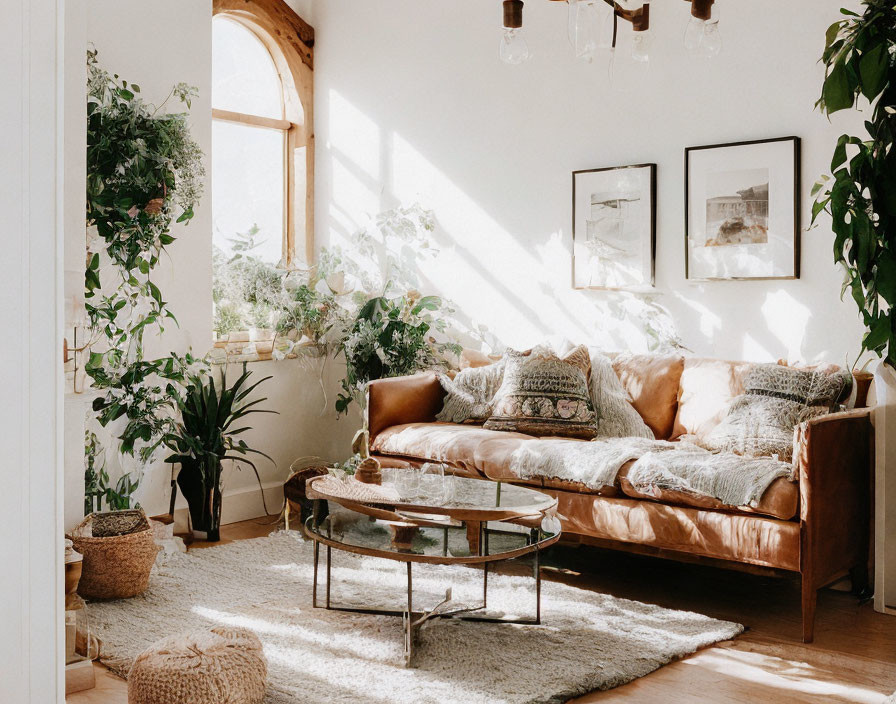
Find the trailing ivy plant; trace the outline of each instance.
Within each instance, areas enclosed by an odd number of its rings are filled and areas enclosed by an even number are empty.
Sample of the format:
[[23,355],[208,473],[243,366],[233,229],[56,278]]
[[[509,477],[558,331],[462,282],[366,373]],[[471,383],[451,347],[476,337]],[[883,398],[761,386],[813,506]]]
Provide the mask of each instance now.
[[849,291],[858,306],[867,329],[861,348],[883,357],[888,364],[896,366],[896,195],[896,151],[893,147],[896,129],[896,4],[893,0],[865,0],[862,15],[842,8],[843,18],[828,27],[822,61],[827,69],[818,108],[827,115],[867,103],[871,117],[864,122],[867,136],[842,135],[837,142],[831,164],[832,176],[825,176],[814,186],[813,224],[823,211],[831,215],[834,234],[834,258],[846,271],[842,295]]
[[[172,222],[187,223],[193,216],[195,206],[201,196],[204,173],[201,150],[190,134],[187,113],[161,111],[173,99],[188,108],[196,89],[178,83],[158,108],[141,100],[140,87],[100,68],[95,50],[88,53],[86,222],[88,227],[88,253],[85,284],[88,316],[93,329],[101,334],[101,340],[93,349],[86,369],[100,395],[92,406],[103,427],[122,418],[127,419],[118,435],[120,453],[134,455],[137,451],[144,462],[149,460],[173,425],[172,382],[183,382],[188,373],[195,373],[196,359],[174,355],[157,359],[145,359],[143,343],[146,330],[163,331],[166,320],[176,321],[152,275],[164,249],[175,240],[170,231]],[[128,478],[122,486],[131,494],[139,479]]]

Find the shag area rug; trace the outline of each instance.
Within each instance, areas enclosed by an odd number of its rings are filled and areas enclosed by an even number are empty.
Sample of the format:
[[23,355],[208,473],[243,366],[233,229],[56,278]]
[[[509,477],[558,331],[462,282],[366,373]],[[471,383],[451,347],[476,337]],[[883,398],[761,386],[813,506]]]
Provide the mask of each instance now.
[[[154,570],[148,591],[133,599],[90,603],[89,618],[102,642],[102,661],[125,677],[134,658],[151,643],[173,633],[224,624],[249,628],[261,639],[269,666],[266,703],[483,704],[558,703],[590,691],[622,685],[707,645],[736,636],[743,631],[742,625],[542,581],[542,626],[477,623],[439,618],[423,627],[413,669],[403,668],[403,635],[401,618],[356,614],[311,608],[312,545],[294,532],[279,532],[266,537],[166,557]],[[333,551],[333,604],[400,609],[406,598],[406,569],[403,563]],[[482,593],[481,569],[414,564],[413,570],[415,606],[430,608],[442,600],[449,585],[456,601],[476,604]],[[526,616],[534,613],[534,579],[489,574],[489,611]],[[324,553],[321,549],[320,580],[324,580]]]

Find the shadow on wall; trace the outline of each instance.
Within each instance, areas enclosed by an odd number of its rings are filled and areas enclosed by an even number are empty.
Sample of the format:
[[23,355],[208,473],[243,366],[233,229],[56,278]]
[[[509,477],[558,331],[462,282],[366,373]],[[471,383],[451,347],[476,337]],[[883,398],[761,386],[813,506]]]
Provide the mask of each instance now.
[[[413,289],[444,296],[451,309],[450,329],[462,344],[498,353],[508,346],[524,347],[557,333],[579,341],[597,342],[609,350],[666,351],[682,348],[671,317],[659,300],[661,293],[602,292],[600,299],[545,280],[544,271],[569,258],[562,231],[551,234],[546,243],[529,253],[438,170],[393,132],[382,135],[376,126],[336,92],[331,94],[331,101],[355,128],[351,141],[360,148],[359,164],[332,143],[328,152],[332,192],[348,195],[335,197],[329,205],[329,247],[338,251],[342,259],[355,259],[352,272],[366,291],[382,290],[388,282],[398,292]],[[433,223],[422,238],[418,232],[403,233],[379,226],[383,217],[398,212],[416,219],[427,204],[408,205],[389,185],[372,174],[382,163],[390,173],[397,166],[391,150],[373,150],[369,145],[383,142],[399,146],[405,161],[410,159],[415,173],[424,174],[474,218],[472,225],[462,226],[464,235],[453,217],[442,218],[438,210],[428,214]],[[471,235],[477,226],[499,236],[504,252],[487,258],[476,253],[483,241]],[[366,204],[362,216],[353,212],[356,203]],[[516,331],[501,321],[509,313]],[[520,291],[520,274],[530,283]]]
[[[588,69],[558,56],[512,68],[497,63],[487,13],[470,3],[442,18],[436,38],[431,4],[401,2],[403,22],[419,22],[420,31],[403,34],[401,46],[384,47],[379,29],[391,24],[381,17],[377,1],[360,9],[337,1],[322,13],[330,24],[347,21],[337,47],[322,44],[317,109],[320,244],[349,245],[351,235],[375,213],[416,202],[434,211],[438,225],[432,234],[436,255],[419,259],[419,287],[452,300],[464,343],[485,339],[486,347],[525,347],[552,335],[609,348],[642,351],[685,347],[701,355],[757,360],[789,359],[844,361],[843,356],[858,345],[861,333],[848,326],[854,316],[838,301],[837,277],[823,232],[803,233],[803,280],[706,283],[684,281],[680,153],[686,144],[707,142],[687,110],[669,112],[660,84],[666,80],[684,89],[673,48],[663,47],[671,59],[651,69],[650,84],[639,94],[615,94],[609,102],[603,86],[587,92],[571,89]],[[573,169],[654,160],[660,164],[660,179],[656,294],[644,295],[604,291],[578,291],[571,288],[570,173]],[[734,88],[723,81],[727,71],[760,71],[772,93],[793,81],[772,70],[773,57],[742,66],[743,46],[728,51],[713,67],[696,67],[701,80],[689,81],[682,99],[694,100],[725,122],[736,110],[738,124],[769,124],[765,100],[728,106]],[[830,130],[828,125],[815,126],[809,94],[817,90],[803,79],[797,92],[793,86],[778,122],[797,114],[807,130]],[[555,18],[550,9],[532,8],[540,31],[547,33],[542,51],[563,51],[563,36],[550,36]],[[665,138],[645,141],[643,132],[663,113]],[[371,76],[386,66],[401,66],[390,75],[388,96]],[[359,56],[377,56],[373,63],[357,69]],[[464,37],[461,47],[446,39],[456,32]]]

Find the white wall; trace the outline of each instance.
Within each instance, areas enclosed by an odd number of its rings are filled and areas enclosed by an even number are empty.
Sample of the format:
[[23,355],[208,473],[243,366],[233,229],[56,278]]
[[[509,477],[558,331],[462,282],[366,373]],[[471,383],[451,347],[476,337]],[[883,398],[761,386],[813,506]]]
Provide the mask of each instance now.
[[[81,36],[82,48],[74,47],[67,58],[66,79],[76,92],[83,83],[84,71],[80,59],[89,41],[98,49],[101,66],[140,86],[146,101],[161,104],[174,84],[182,81],[197,87],[200,95],[193,101],[190,119],[192,133],[206,155],[206,171],[211,174],[211,0],[155,0],[151,3],[132,0],[80,0],[85,8],[68,19],[73,35]],[[330,359],[320,383],[320,360],[289,360],[249,364],[255,377],[274,376],[259,390],[270,399],[264,406],[281,414],[249,417],[254,432],[241,436],[251,445],[271,455],[276,463],[254,457],[266,490],[269,510],[277,511],[283,498],[279,488],[295,458],[310,455],[340,460],[349,454],[349,439],[360,421],[356,414],[336,423],[333,404],[340,374],[338,364]],[[205,194],[188,225],[173,225],[172,234],[177,238],[159,264],[156,281],[181,325],[170,325],[161,338],[147,336],[147,355],[164,355],[171,351],[203,354],[212,346],[211,259],[211,183],[207,181]],[[66,528],[70,528],[81,519],[83,490],[83,440],[77,397],[68,396],[66,406]],[[250,469],[229,469],[225,473],[224,522],[259,516],[263,511],[256,478]],[[167,512],[171,467],[157,462],[147,473],[136,496],[150,515]],[[67,208],[67,267],[76,272],[83,263],[83,194]],[[66,141],[71,170],[84,169],[83,144],[75,136]],[[234,380],[242,369],[231,365],[227,378]],[[116,472],[118,460],[112,451],[108,460]],[[297,9],[310,15],[308,5],[299,2]],[[86,411],[90,398],[84,397],[80,410]]]
[[416,201],[433,210],[441,226],[436,240],[443,253],[423,270],[427,288],[448,295],[471,320],[488,326],[504,344],[526,346],[551,333],[601,343],[611,348],[644,348],[639,321],[648,311],[630,296],[598,291],[575,292],[570,287],[571,170],[648,162],[658,163],[657,288],[684,345],[696,353],[736,359],[855,359],[862,333],[854,303],[839,301],[841,275],[832,262],[832,234],[826,225],[802,234],[802,275],[800,281],[689,283],[684,280],[683,149],[688,146],[793,135],[803,139],[803,223],[808,225],[811,183],[824,171],[839,132],[862,128],[858,115],[835,116],[832,124],[813,109],[824,73],[819,58],[827,25],[838,18],[843,0],[720,1],[724,54],[708,64],[690,61],[681,45],[689,7],[680,1],[651,3],[655,61],[641,91],[621,94],[610,90],[605,58],[589,66],[576,62],[566,36],[566,4],[536,0],[525,4],[525,32],[533,57],[524,66],[504,66],[497,58],[501,2],[477,0],[327,0],[314,6],[317,164],[316,197],[317,238],[320,243],[340,242],[374,212]]
[[4,524],[0,545],[0,697],[5,702],[44,704],[63,700],[62,580],[63,576],[61,454],[62,347],[61,294],[62,266],[60,153],[62,140],[61,23],[62,4],[52,0],[16,0],[4,3],[0,35],[0,125],[0,210],[4,218],[4,274],[0,280],[0,327],[9,339],[0,354],[0,384],[5,392],[0,414],[4,443],[0,472],[0,511]]

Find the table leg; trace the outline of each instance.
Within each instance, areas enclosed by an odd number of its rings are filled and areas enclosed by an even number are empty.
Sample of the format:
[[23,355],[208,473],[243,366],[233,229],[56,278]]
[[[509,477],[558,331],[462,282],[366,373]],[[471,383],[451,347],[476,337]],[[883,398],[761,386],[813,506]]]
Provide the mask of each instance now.
[[467,539],[471,555],[480,555],[480,548],[481,523],[476,521],[466,521],[466,527]]
[[328,545],[326,549],[326,572],[327,576],[326,583],[326,608],[330,609],[331,583],[331,546]]
[[414,634],[413,596],[412,583],[412,564],[409,560],[407,563],[407,611],[405,621],[405,666],[410,668],[413,656]]
[[313,574],[313,580],[312,603],[314,608],[317,608],[317,596],[318,574],[319,550],[320,544],[315,539],[313,550],[313,561],[314,565]]

